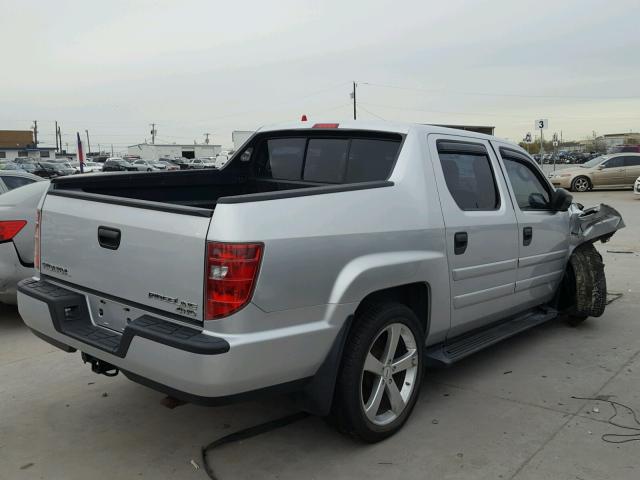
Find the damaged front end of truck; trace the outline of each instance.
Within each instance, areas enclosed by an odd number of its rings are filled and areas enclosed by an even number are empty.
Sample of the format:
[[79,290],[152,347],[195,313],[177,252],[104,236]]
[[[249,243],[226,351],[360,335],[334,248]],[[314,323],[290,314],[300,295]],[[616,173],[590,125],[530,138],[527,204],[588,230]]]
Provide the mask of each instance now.
[[589,208],[584,208],[581,204],[574,203],[569,207],[570,219],[570,256],[562,283],[558,293],[557,302],[558,310],[565,315],[568,322],[572,325],[578,325],[588,317],[600,317],[604,312],[607,301],[607,286],[602,257],[593,244],[598,241],[607,242],[615,232],[625,226],[624,222],[620,213],[612,207],[604,204]]

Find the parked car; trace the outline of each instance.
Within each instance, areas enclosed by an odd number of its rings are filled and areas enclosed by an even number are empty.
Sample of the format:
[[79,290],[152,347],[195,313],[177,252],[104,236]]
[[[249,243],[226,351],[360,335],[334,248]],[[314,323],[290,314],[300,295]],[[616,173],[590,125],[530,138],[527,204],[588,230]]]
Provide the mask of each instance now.
[[163,165],[164,166],[163,170],[171,171],[180,170],[179,166],[169,161],[161,160],[159,160],[158,163]]
[[145,160],[139,159],[132,162],[132,165],[139,171],[147,171],[147,172],[166,169],[165,165],[155,161]]
[[166,157],[164,158],[160,158],[161,163],[162,162],[167,162],[172,164],[176,166],[181,170],[188,169],[188,167],[190,160],[183,157],[172,158]]
[[215,168],[215,162],[210,159],[206,158],[196,158],[189,161],[187,165],[187,169],[196,169]]
[[632,188],[636,179],[640,173],[640,153],[625,153],[623,154],[603,155],[588,161],[578,167],[559,170],[549,174],[549,179],[555,187],[569,188],[573,191],[582,192],[595,188]]
[[19,170],[2,170],[0,173],[0,195],[9,191],[38,181],[42,181],[41,177]]
[[0,302],[11,304],[16,304],[16,288],[19,281],[34,275],[34,237],[37,206],[44,193],[49,188],[49,181],[43,181],[39,178],[33,182],[0,195]]
[[[34,164],[36,169],[30,172],[41,177],[46,178],[55,178],[60,176],[71,175],[75,173],[75,170],[70,165],[63,163],[43,162],[39,162]],[[26,166],[31,164],[22,164],[22,169]]]
[[0,163],[0,170],[17,171],[26,171],[21,168],[21,166],[13,162],[4,162]]
[[105,161],[102,168],[102,172],[131,171],[138,171],[137,167],[126,161],[120,158],[114,158],[110,158]]
[[[103,168],[103,164],[97,162],[89,161],[85,161],[84,164],[83,169],[84,173],[92,173],[101,172]],[[78,174],[80,171],[80,167],[78,162],[77,168]]]
[[213,403],[268,392],[293,393],[301,408],[318,415],[332,414],[340,429],[369,442],[379,441],[400,429],[415,406],[426,362],[451,363],[566,312],[573,325],[603,313],[607,299],[604,267],[592,242],[609,238],[624,224],[618,212],[604,205],[584,212],[564,189],[555,190],[524,150],[497,137],[431,126],[350,121],[345,124],[291,124],[259,130],[221,170],[198,170],[181,174],[75,176],[54,180],[44,200],[38,234],[38,278],[20,282],[18,302],[22,319],[39,336],[67,352],[78,350],[96,373],[116,374],[120,371],[133,380],[192,402]]

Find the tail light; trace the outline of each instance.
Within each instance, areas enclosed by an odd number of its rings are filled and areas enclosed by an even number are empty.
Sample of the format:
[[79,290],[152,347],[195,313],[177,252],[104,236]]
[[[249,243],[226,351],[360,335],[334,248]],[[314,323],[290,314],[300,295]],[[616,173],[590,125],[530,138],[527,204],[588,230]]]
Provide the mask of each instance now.
[[40,247],[41,225],[41,211],[39,208],[36,212],[35,234],[34,237],[34,266],[36,270],[40,270]]
[[209,242],[207,246],[206,280],[205,291],[205,320],[211,320],[221,318],[229,315],[241,309],[250,301],[256,281],[264,247],[258,243],[231,243]]
[[8,221],[0,221],[0,242],[8,241],[13,239],[16,234],[28,223],[24,220],[10,220]]

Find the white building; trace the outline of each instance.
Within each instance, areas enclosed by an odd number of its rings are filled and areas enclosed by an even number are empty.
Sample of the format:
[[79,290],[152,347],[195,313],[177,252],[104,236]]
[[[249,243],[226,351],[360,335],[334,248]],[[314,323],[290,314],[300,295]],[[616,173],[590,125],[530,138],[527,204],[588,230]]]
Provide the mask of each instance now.
[[35,161],[46,161],[56,159],[56,147],[24,148],[0,147],[0,160],[5,160],[12,161],[19,157],[27,157],[31,158]]
[[138,156],[145,160],[158,160],[162,158],[180,158],[178,157],[191,158],[214,157],[223,150],[221,145],[205,144],[155,144],[144,143],[135,145],[128,146],[128,154]]
[[232,132],[232,139],[234,151],[239,149],[255,132],[253,131],[246,131],[236,130]]
[[628,132],[629,133],[606,134],[601,137],[598,137],[598,141],[604,141],[607,150],[618,146],[622,146],[626,144],[638,144],[640,141],[640,133]]

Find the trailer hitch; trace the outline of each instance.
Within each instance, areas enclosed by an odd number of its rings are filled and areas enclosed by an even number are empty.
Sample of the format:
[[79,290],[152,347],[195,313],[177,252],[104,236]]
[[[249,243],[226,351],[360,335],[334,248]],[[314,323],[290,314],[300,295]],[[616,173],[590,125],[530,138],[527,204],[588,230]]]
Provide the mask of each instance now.
[[81,355],[81,357],[84,363],[90,363],[91,369],[94,373],[101,374],[110,377],[114,377],[119,374],[119,369],[115,366],[109,363],[94,357],[90,355],[83,352]]

